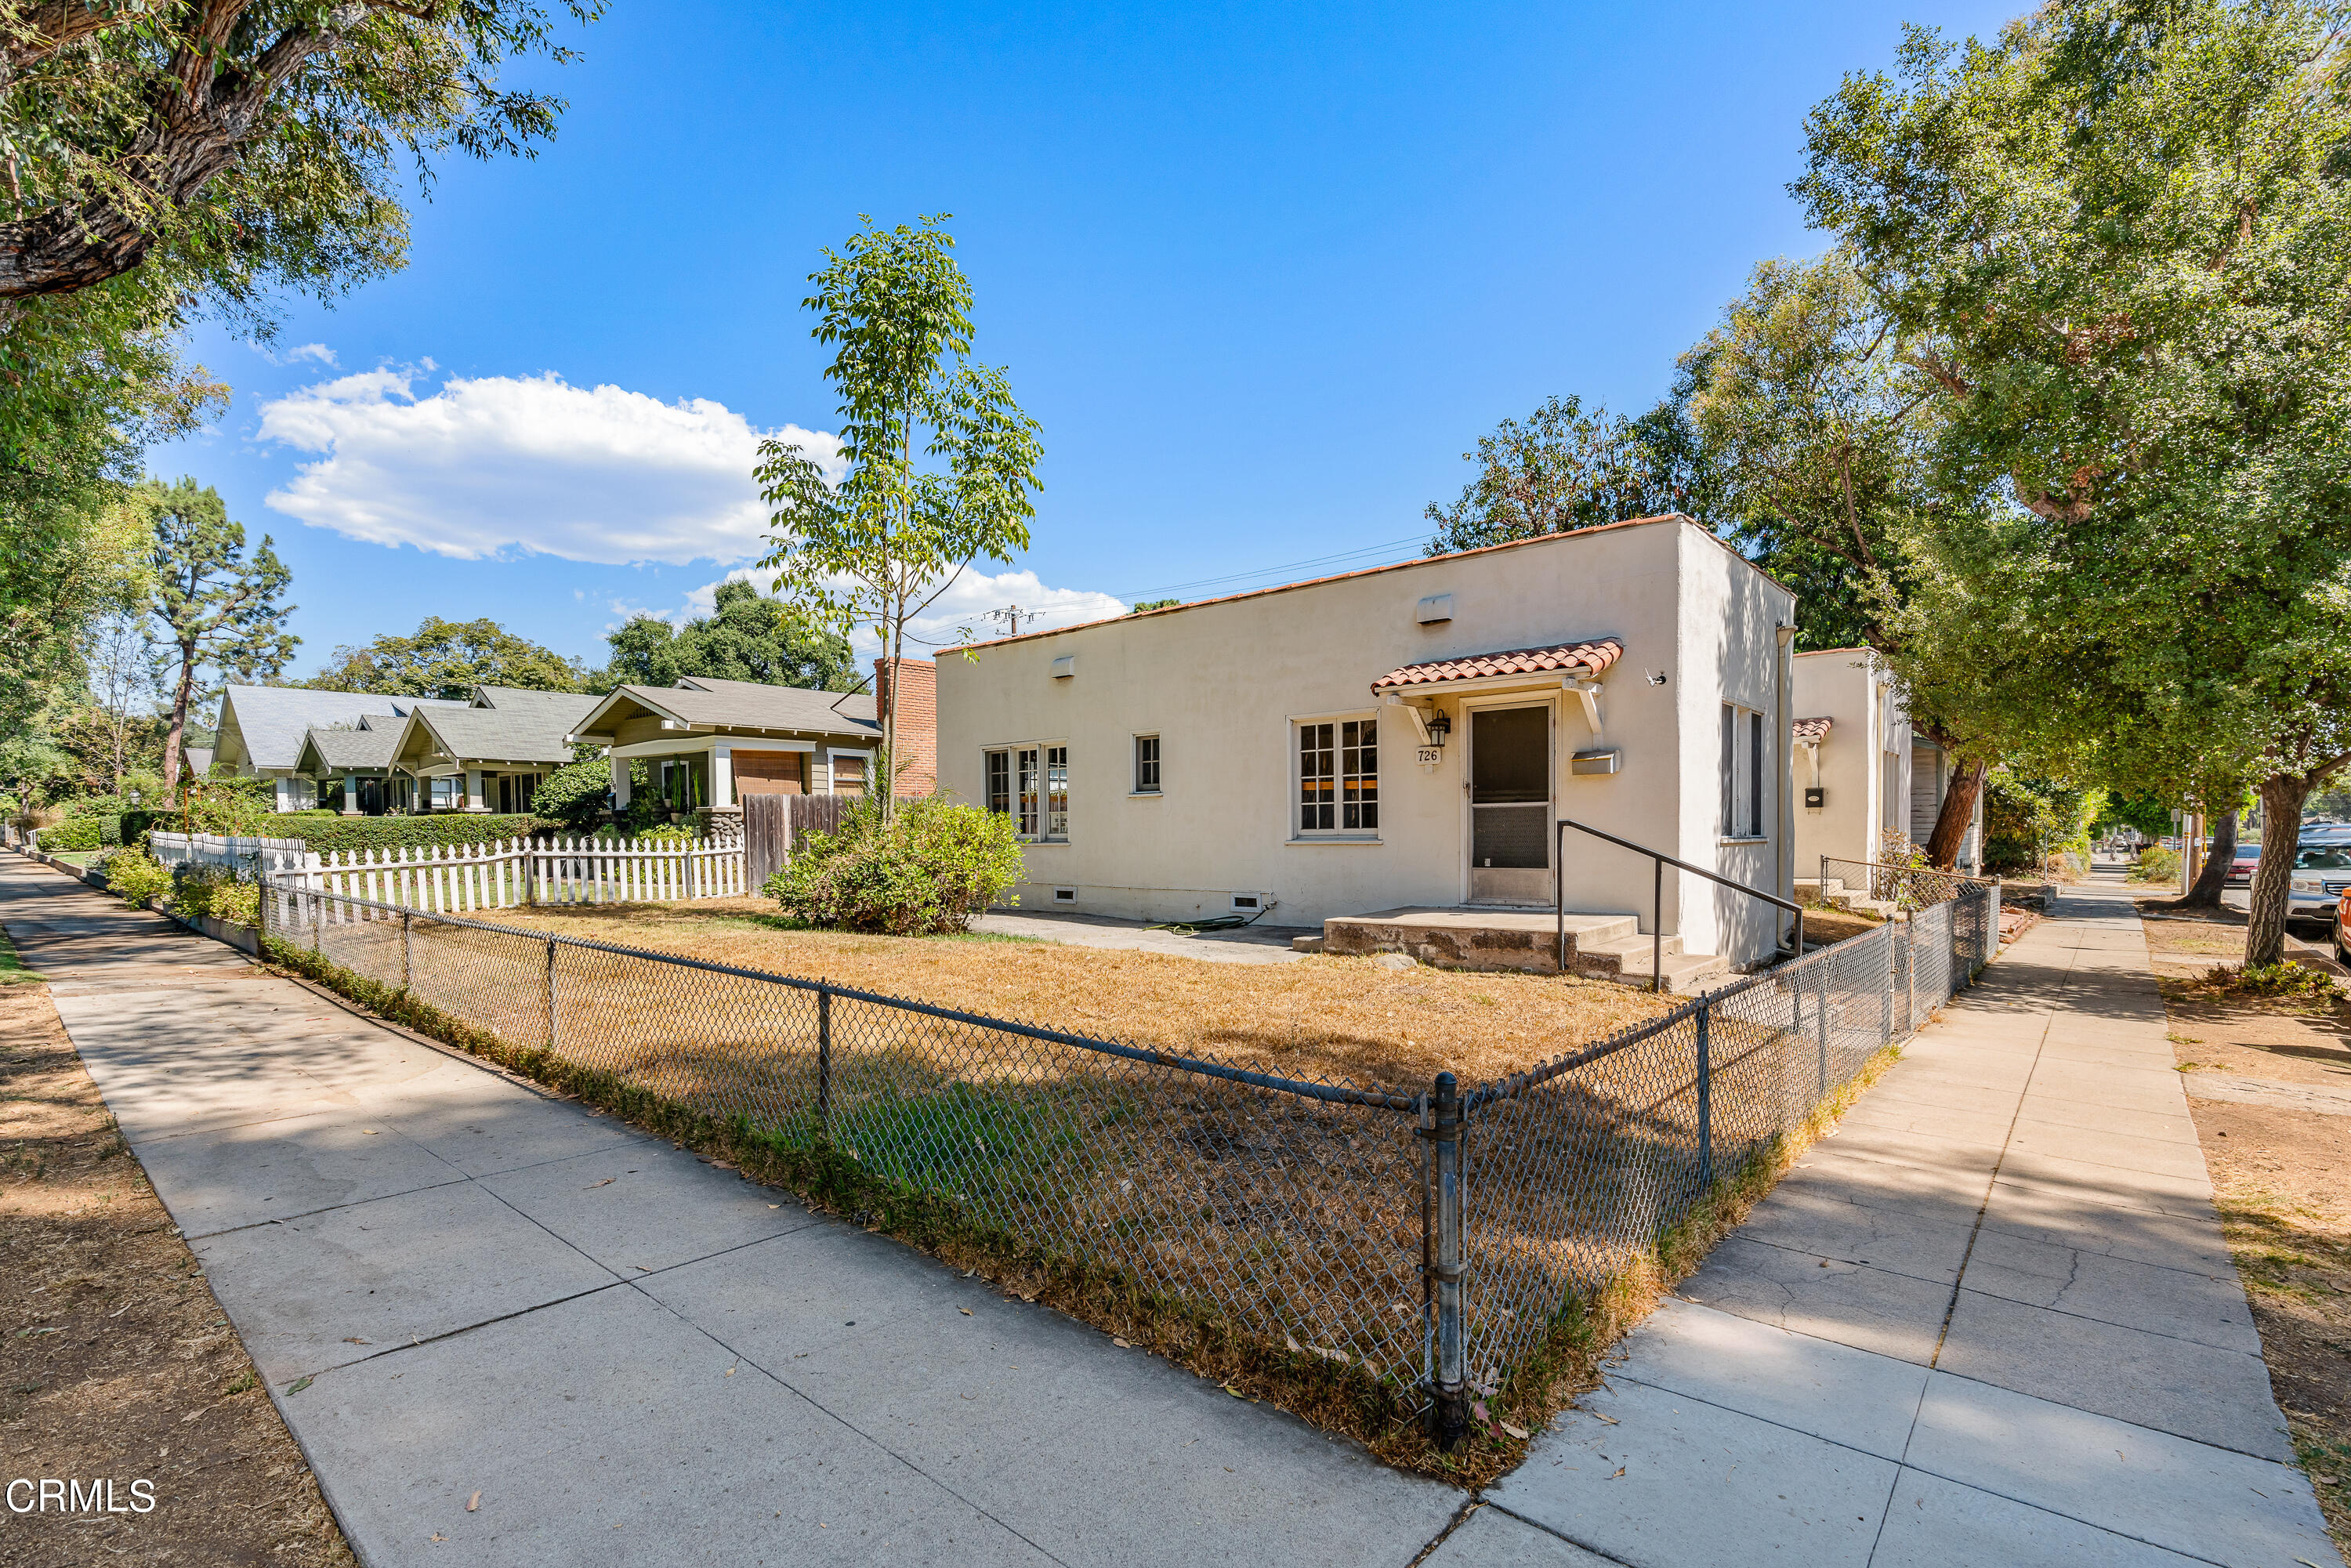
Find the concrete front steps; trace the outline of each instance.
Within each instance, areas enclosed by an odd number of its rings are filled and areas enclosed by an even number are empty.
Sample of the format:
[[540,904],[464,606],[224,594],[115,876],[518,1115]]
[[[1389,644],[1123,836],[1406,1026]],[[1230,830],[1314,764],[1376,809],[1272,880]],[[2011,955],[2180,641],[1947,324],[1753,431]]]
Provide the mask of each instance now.
[[[1293,945],[1301,950],[1339,955],[1400,954],[1440,968],[1557,973],[1557,915],[1548,910],[1414,906],[1326,920],[1322,937],[1297,937]],[[1565,917],[1569,972],[1647,987],[1652,979],[1653,939],[1641,934],[1633,915],[1572,914]],[[1667,990],[1693,991],[1730,973],[1728,964],[1717,956],[1688,954],[1680,936],[1667,936],[1660,945]]]
[[1794,898],[1801,903],[1815,903],[1853,913],[1869,915],[1882,919],[1891,917],[1901,907],[1896,901],[1872,898],[1863,892],[1846,887],[1842,879],[1830,877],[1824,883],[1820,878],[1794,879]]

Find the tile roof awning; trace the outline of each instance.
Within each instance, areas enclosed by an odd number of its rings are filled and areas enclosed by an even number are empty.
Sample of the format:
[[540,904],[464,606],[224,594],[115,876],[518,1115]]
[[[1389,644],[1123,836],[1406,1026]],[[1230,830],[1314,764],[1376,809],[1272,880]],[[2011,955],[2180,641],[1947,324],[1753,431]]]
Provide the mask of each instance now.
[[1551,674],[1584,678],[1595,677],[1623,655],[1622,642],[1612,638],[1541,647],[1520,649],[1413,664],[1395,669],[1374,684],[1375,693],[1449,683]]
[[1826,716],[1796,719],[1792,726],[1793,742],[1797,745],[1817,745],[1833,727],[1833,720]]

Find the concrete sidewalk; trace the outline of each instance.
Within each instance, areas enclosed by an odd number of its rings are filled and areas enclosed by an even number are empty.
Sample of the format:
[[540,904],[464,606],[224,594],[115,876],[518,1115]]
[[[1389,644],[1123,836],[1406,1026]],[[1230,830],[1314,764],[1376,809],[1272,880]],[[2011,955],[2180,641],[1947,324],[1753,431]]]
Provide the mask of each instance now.
[[1431,1568],[1503,1564],[1992,1564],[2339,1566],[2305,1478],[2294,1468],[2241,1286],[2223,1243],[2138,922],[2117,879],[2076,891],[1959,999],[1666,1306],[1626,1339],[1604,1387],[1564,1416],[1430,1561]]
[[356,1551],[375,1568],[400,1563],[1410,1563],[1447,1526],[1464,1494],[1384,1469],[1355,1449],[1042,1308],[1023,1305],[888,1239],[827,1218],[608,1119],[347,1011],[153,915],[139,914],[16,855],[0,855],[0,920],[29,965],[47,974],[70,1037],[258,1366]]

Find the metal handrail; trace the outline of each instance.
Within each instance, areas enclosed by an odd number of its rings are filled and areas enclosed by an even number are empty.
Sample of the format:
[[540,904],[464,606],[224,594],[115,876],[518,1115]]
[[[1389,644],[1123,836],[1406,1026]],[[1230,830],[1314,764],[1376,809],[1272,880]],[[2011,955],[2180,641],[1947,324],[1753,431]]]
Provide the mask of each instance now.
[[1652,858],[1653,863],[1653,991],[1663,992],[1662,947],[1662,872],[1667,863],[1745,894],[1789,912],[1795,916],[1794,956],[1803,956],[1803,914],[1802,906],[1597,828],[1562,817],[1555,821],[1555,913],[1557,924],[1557,959],[1561,974],[1567,972],[1564,897],[1564,831],[1571,828]]

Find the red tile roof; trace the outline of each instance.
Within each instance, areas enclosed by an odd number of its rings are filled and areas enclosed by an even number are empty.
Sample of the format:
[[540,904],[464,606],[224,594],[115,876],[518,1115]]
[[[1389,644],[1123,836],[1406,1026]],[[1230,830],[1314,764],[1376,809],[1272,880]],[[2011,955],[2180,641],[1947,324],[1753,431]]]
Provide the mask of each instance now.
[[1520,674],[1579,671],[1589,677],[1604,671],[1623,655],[1623,644],[1616,639],[1601,639],[1561,645],[1522,649],[1407,665],[1395,670],[1374,684],[1374,690]]
[[1833,720],[1826,716],[1799,718],[1792,724],[1792,737],[1797,744],[1816,743],[1832,729]]

